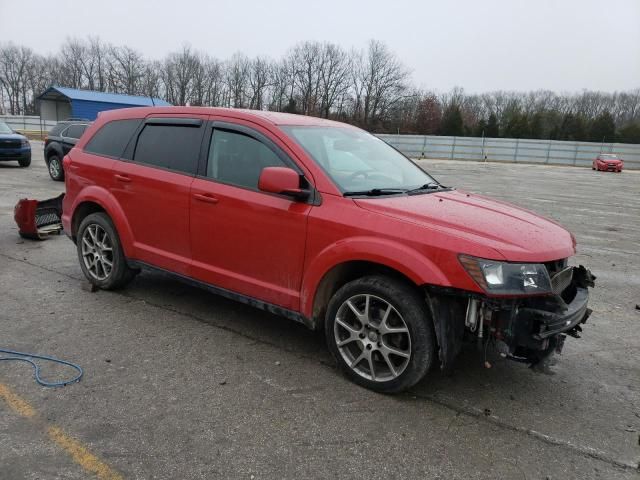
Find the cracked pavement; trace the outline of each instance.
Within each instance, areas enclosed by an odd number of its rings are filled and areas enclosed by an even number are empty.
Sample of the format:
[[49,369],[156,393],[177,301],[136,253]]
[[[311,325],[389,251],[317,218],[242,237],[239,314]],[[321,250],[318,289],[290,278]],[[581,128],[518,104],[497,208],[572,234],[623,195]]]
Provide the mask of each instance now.
[[[79,363],[86,372],[82,382],[55,390],[38,387],[28,366],[18,363],[0,363],[0,381],[29,402],[48,421],[60,426],[127,479],[269,478],[640,479],[640,311],[634,310],[640,299],[640,172],[598,173],[582,168],[427,161],[419,162],[445,184],[504,199],[556,219],[575,233],[579,244],[576,262],[588,266],[598,278],[590,306],[594,311],[580,339],[568,338],[552,377],[535,373],[523,365],[490,357],[493,368],[485,369],[483,355],[470,348],[461,356],[452,377],[434,373],[408,393],[396,396],[377,395],[350,383],[336,369],[319,336],[300,325],[186,285],[164,275],[144,272],[125,291],[91,293],[81,289],[82,277],[73,244],[62,235],[40,243],[20,239],[11,215],[19,197],[48,198],[61,192],[64,185],[50,181],[42,157],[41,143],[33,142],[34,162],[28,170],[0,164],[0,347],[49,355]],[[86,473],[39,431],[0,402],[0,478],[86,478]],[[71,372],[45,365],[42,376],[49,377]]]

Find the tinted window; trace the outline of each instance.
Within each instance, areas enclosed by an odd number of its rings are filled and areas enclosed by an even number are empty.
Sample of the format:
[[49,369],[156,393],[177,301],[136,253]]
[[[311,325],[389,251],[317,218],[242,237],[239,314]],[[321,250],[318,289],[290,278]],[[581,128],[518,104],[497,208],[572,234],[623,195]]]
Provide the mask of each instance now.
[[159,125],[147,124],[139,135],[134,156],[134,161],[192,174],[196,173],[202,132],[201,128],[191,126]]
[[77,125],[70,125],[63,135],[66,137],[78,139],[81,137],[85,130],[87,126],[85,125],[79,124],[75,124]]
[[124,120],[115,120],[105,124],[90,140],[84,148],[85,151],[100,155],[119,158],[123,152],[130,139],[142,120],[140,119],[128,119]]
[[251,137],[240,133],[216,129],[213,134],[208,156],[207,171],[207,176],[218,180],[222,182],[250,188],[257,189],[259,177],[263,168],[270,166],[286,166],[280,158],[266,145]]
[[64,123],[59,123],[54,126],[49,133],[49,136],[58,136],[64,128],[65,129],[69,124],[66,122],[62,122]]

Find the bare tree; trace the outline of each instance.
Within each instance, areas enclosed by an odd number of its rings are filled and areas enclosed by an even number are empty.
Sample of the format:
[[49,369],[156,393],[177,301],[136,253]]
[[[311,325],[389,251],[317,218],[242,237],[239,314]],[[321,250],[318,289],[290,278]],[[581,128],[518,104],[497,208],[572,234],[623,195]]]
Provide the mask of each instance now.
[[271,63],[266,58],[257,57],[249,63],[248,83],[249,85],[249,108],[253,109],[262,110],[266,93],[272,75],[270,75],[272,67]]
[[32,61],[33,55],[32,50],[27,47],[8,44],[0,49],[0,85],[5,92],[9,103],[9,112],[13,115],[23,114],[27,111],[28,97],[26,77],[30,62]]
[[192,99],[194,79],[200,67],[200,60],[197,54],[193,52],[189,46],[184,46],[180,52],[169,54],[165,60],[163,65],[161,77],[165,88],[165,93],[169,102],[178,105],[187,105]]
[[235,53],[227,63],[225,69],[225,83],[228,89],[228,96],[227,101],[229,106],[236,108],[245,108],[247,105],[247,96],[249,77],[250,63],[248,59],[243,53]]
[[493,135],[509,134],[527,138],[591,138],[593,127],[604,115],[611,115],[616,131],[625,132],[621,138],[637,138],[633,132],[640,128],[640,88],[630,91],[609,93],[585,90],[577,93],[560,93],[544,90],[526,92],[498,91],[470,95],[457,86],[442,94],[420,91],[411,86],[408,71],[396,56],[383,43],[373,40],[362,50],[347,51],[332,43],[300,42],[278,60],[272,61],[262,57],[250,59],[238,52],[225,62],[186,46],[158,61],[148,59],[131,47],[109,45],[96,37],[84,39],[68,38],[55,55],[40,56],[27,47],[0,43],[0,111],[17,115],[37,113],[36,97],[52,85],[141,95],[163,98],[176,105],[205,105],[285,111],[338,119],[373,130],[433,133],[439,132],[444,112],[456,112],[457,132],[476,135],[489,128]]
[[326,43],[321,47],[320,72],[320,114],[326,118],[328,118],[337,101],[345,95],[349,87],[349,75],[351,64],[348,54],[341,48],[337,45]]
[[388,109],[402,98],[407,86],[409,73],[394,54],[382,43],[372,39],[368,44],[368,49],[358,64],[355,76],[356,90],[360,89],[362,97],[362,121],[364,125],[370,128],[377,122],[383,121]]

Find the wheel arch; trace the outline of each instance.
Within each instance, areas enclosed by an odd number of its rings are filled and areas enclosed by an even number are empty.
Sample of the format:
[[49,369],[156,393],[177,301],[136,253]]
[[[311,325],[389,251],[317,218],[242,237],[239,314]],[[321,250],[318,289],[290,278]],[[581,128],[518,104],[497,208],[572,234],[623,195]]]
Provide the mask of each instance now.
[[423,285],[428,284],[448,286],[449,282],[440,269],[428,259],[415,250],[383,239],[362,238],[339,242],[329,247],[316,257],[307,268],[301,291],[301,313],[310,320],[315,329],[321,328],[328,303],[333,294],[343,285],[354,279],[371,274],[383,274],[400,280],[418,289]]
[[71,238],[76,242],[79,225],[86,216],[98,212],[103,212],[107,214],[113,223],[120,240],[124,253],[127,258],[131,257],[133,252],[133,236],[131,228],[121,207],[113,195],[104,189],[95,187],[89,187],[76,200],[72,208],[71,223]]
[[49,145],[46,150],[45,153],[45,160],[48,165],[50,159],[53,154],[57,155],[60,159],[61,163],[64,156],[62,152],[62,148],[60,146],[56,145]]

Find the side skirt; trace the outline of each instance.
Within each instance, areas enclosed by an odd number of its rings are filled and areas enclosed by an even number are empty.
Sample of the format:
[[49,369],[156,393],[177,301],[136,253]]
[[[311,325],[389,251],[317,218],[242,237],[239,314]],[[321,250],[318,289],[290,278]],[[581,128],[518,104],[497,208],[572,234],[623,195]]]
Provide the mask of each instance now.
[[300,313],[248,296],[229,290],[194,279],[190,277],[157,267],[137,260],[127,259],[127,264],[132,268],[138,268],[144,270],[160,272],[171,276],[183,282],[200,288],[221,296],[268,312],[303,324],[311,330],[315,329],[314,323]]

